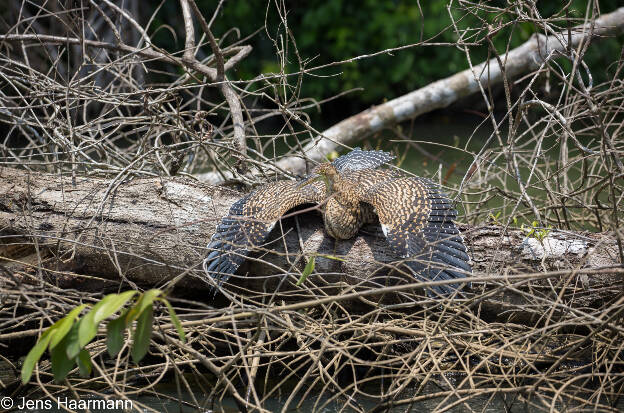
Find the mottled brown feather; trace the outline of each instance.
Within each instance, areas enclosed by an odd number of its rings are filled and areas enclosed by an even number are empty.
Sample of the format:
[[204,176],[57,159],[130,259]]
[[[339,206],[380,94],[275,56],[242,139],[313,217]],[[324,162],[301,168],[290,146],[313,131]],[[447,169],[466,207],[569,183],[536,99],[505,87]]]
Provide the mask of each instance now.
[[[456,212],[451,203],[430,180],[407,176],[397,171],[386,169],[373,169],[391,160],[392,155],[379,151],[363,151],[359,148],[333,162],[319,165],[305,182],[281,181],[266,185],[233,204],[229,213],[217,228],[209,246],[212,251],[204,262],[206,271],[221,281],[234,272],[243,261],[250,249],[262,245],[273,227],[286,211],[305,203],[320,203],[326,230],[330,236],[340,239],[352,238],[364,223],[371,222],[371,210],[375,211],[391,248],[402,257],[407,258],[406,264],[416,276],[424,280],[464,278],[471,270],[463,241],[454,223]],[[454,291],[457,285],[434,286],[431,290],[443,294],[448,294]],[[323,176],[326,182],[313,178]]]
[[204,269],[220,282],[226,280],[242,263],[250,250],[263,244],[271,230],[286,211],[300,205],[307,203],[321,203],[325,195],[324,185],[320,182],[316,182],[301,188],[298,182],[290,181],[279,181],[267,185],[242,198],[232,205],[229,212],[217,227],[208,247],[210,251],[204,262]]

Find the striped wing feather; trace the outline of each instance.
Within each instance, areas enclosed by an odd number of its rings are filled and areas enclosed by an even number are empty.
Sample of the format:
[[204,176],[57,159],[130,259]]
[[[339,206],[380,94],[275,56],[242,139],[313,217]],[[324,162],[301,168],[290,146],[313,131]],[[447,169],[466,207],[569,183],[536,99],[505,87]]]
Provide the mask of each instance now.
[[389,153],[380,150],[376,151],[361,150],[358,146],[350,152],[337,158],[332,163],[339,173],[369,169],[374,169],[393,160],[395,156]]
[[244,261],[250,250],[265,243],[267,237],[279,219],[290,209],[306,203],[320,203],[323,199],[324,193],[320,184],[311,184],[299,189],[297,182],[289,181],[279,181],[260,188],[237,201],[231,206],[228,215],[224,217],[218,226],[208,246],[209,253],[204,262],[204,270],[220,283],[226,281],[238,268]]
[[[416,277],[426,280],[443,280],[464,278],[471,270],[467,253],[459,232],[454,223],[457,213],[448,199],[438,190],[437,186],[427,179],[412,177],[377,176],[373,174],[368,176],[368,185],[361,186],[362,200],[374,206],[378,215],[380,223],[390,245],[402,258],[411,258],[406,263]],[[434,292],[441,294],[450,294],[458,288],[458,283],[431,287]]]

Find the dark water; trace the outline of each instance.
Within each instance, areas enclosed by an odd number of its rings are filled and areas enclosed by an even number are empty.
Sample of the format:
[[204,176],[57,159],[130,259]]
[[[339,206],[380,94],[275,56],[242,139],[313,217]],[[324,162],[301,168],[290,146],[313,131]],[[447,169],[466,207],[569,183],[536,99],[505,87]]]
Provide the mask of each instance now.
[[[550,405],[551,401],[550,397],[542,398],[536,394],[527,393],[522,395],[506,391],[503,387],[500,392],[491,391],[472,397],[464,393],[460,396],[440,397],[392,407],[381,411],[388,412],[429,412],[442,410],[455,413],[459,413],[475,411],[487,413],[505,412],[510,413],[527,413],[550,410],[544,403]],[[212,402],[202,390],[193,388],[193,396],[186,391],[178,392],[175,381],[169,381],[153,386],[154,392],[133,397],[131,404],[133,411],[147,411],[145,407],[161,412],[239,412],[238,407],[232,398]],[[299,399],[295,398],[289,405],[288,412],[316,412],[329,413],[354,411],[353,405],[360,410],[368,411],[380,406],[372,400],[361,399],[348,401],[339,397],[329,400],[329,396],[324,395],[320,397],[313,392],[308,395],[308,400],[298,405]],[[398,400],[438,393],[448,388],[447,384],[458,385],[466,376],[459,375],[430,380],[427,385],[419,389],[415,385],[405,390]],[[587,406],[580,405],[579,400],[589,400],[590,394],[575,394],[576,400],[560,399],[553,405],[556,411],[604,411],[592,408],[591,402]],[[42,398],[29,401],[41,407],[9,410],[18,413],[39,413],[50,412],[59,413],[68,411],[57,407],[57,400]],[[263,404],[264,408],[272,412],[280,412],[290,394],[285,390],[281,396],[270,399]],[[91,408],[92,413],[103,413],[122,412],[125,410],[112,408],[105,409]],[[372,395],[380,388],[369,385],[359,388]],[[624,400],[612,406],[612,411],[624,411]],[[70,395],[56,395],[63,403],[74,398]],[[99,397],[80,395],[85,400],[103,400]],[[15,406],[25,403],[23,399],[19,398],[15,400]],[[188,375],[187,380],[193,386],[195,379]],[[610,406],[607,400],[601,400],[604,406]],[[291,387],[296,383],[286,383],[286,387]],[[478,387],[473,394],[480,393]],[[549,391],[548,396],[553,396]],[[525,400],[528,395],[530,400]],[[194,400],[199,404],[198,408]],[[126,402],[127,408],[130,402]]]
[[[527,393],[521,396],[517,393],[507,392],[503,386],[501,392],[492,391],[471,397],[465,393],[459,396],[440,397],[392,407],[382,410],[386,412],[427,412],[441,410],[456,413],[475,411],[490,413],[506,412],[511,413],[527,413],[549,410],[543,403],[550,404],[552,393],[545,393],[541,395]],[[200,405],[199,411],[194,405],[193,398],[188,392],[178,392],[174,383],[170,382],[154,387],[159,392],[181,400],[187,403],[185,404],[174,400],[147,395],[138,397],[136,401],[162,412],[194,412],[198,411],[209,412],[215,411],[238,412],[239,410],[233,399],[227,398],[223,401],[212,404],[200,390],[195,391],[194,397]],[[298,405],[299,399],[295,398],[289,405],[288,412],[318,412],[329,413],[355,411],[354,406],[366,412],[380,406],[371,399],[352,399],[348,401],[343,397],[329,399],[328,392],[319,398],[318,393],[311,392],[306,401]],[[439,377],[429,381],[426,386],[419,388],[416,384],[406,389],[397,400],[420,397],[448,390],[448,385],[456,386],[464,381],[464,389],[468,389],[464,375],[448,375],[443,378]],[[556,411],[593,411],[591,402],[586,406],[580,405],[579,400],[590,400],[590,394],[574,394],[577,400],[559,399],[553,406]],[[273,398],[265,402],[263,407],[272,412],[280,412],[291,393],[286,390],[297,384],[288,382],[285,386],[282,396]],[[374,394],[379,391],[379,387],[371,384],[358,387],[365,393]],[[624,401],[613,406],[615,410],[624,411]],[[609,406],[608,400],[601,400],[604,406]],[[478,387],[473,394],[480,393]],[[187,380],[192,383],[190,375]]]

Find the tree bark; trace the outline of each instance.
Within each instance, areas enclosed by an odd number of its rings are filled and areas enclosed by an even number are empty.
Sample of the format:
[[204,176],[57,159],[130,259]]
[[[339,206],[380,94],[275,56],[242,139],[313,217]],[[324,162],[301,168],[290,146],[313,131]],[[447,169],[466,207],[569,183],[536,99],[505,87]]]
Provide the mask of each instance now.
[[[0,167],[0,231],[4,245],[0,252],[0,263],[21,274],[46,269],[45,274],[64,286],[88,290],[101,289],[106,282],[84,276],[106,278],[118,287],[120,279],[146,286],[160,286],[182,274],[176,286],[204,292],[212,287],[204,276],[201,266],[208,242],[216,226],[232,204],[244,194],[232,189],[217,187],[179,177],[129,179],[121,181],[81,177],[73,185],[70,177]],[[569,290],[570,299],[580,306],[590,306],[621,294],[623,272],[618,262],[617,242],[610,234],[552,231],[541,241],[535,237],[527,237],[525,231],[490,225],[481,227],[460,226],[472,260],[474,275],[473,291],[487,291],[498,297],[495,306],[518,305],[519,298],[500,285],[523,286],[530,278],[547,290],[562,282],[575,287]],[[398,259],[390,250],[378,225],[365,228],[354,239],[336,242],[324,233],[322,219],[318,212],[312,211],[286,218],[276,227],[263,251],[253,253],[229,283],[242,288],[273,290],[283,278],[268,276],[289,274],[291,288],[310,257],[317,255],[312,282],[330,282],[342,284],[386,285]],[[340,260],[322,256],[339,256]]]
[[[611,13],[600,16],[592,25],[588,24],[572,28],[569,47],[567,32],[546,36],[538,33],[521,45],[499,57],[505,66],[502,70],[496,57],[490,60],[404,95],[368,109],[344,120],[324,131],[303,147],[303,154],[283,158],[276,163],[277,168],[298,175],[304,175],[306,171],[306,162],[322,162],[328,153],[346,146],[354,145],[359,141],[385,128],[435,110],[447,107],[460,99],[503,82],[504,75],[510,79],[537,69],[549,59],[558,56],[553,53],[565,51],[570,47],[575,48],[582,42],[605,36],[614,36],[624,32],[624,6]],[[216,184],[223,180],[223,174],[205,173],[197,176],[203,181]],[[228,171],[226,178],[233,177]]]

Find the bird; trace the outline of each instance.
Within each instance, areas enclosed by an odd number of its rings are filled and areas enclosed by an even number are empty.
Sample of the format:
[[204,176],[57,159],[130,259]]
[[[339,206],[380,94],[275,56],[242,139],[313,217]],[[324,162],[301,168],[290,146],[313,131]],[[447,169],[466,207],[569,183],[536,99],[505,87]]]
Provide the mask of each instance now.
[[319,204],[323,216],[324,227],[328,235],[338,240],[353,238],[363,225],[378,221],[390,248],[403,259],[412,274],[421,281],[458,279],[458,283],[434,285],[428,287],[427,294],[447,296],[469,284],[465,278],[472,273],[466,248],[456,224],[457,212],[450,201],[435,183],[426,178],[410,176],[397,169],[381,168],[396,157],[385,151],[355,149],[331,162],[320,163],[305,177],[297,181],[285,180],[272,182],[248,194],[235,202],[217,227],[208,245],[208,253],[203,263],[205,272],[220,285],[234,273],[253,249],[263,245],[276,224],[288,210],[304,204]]

